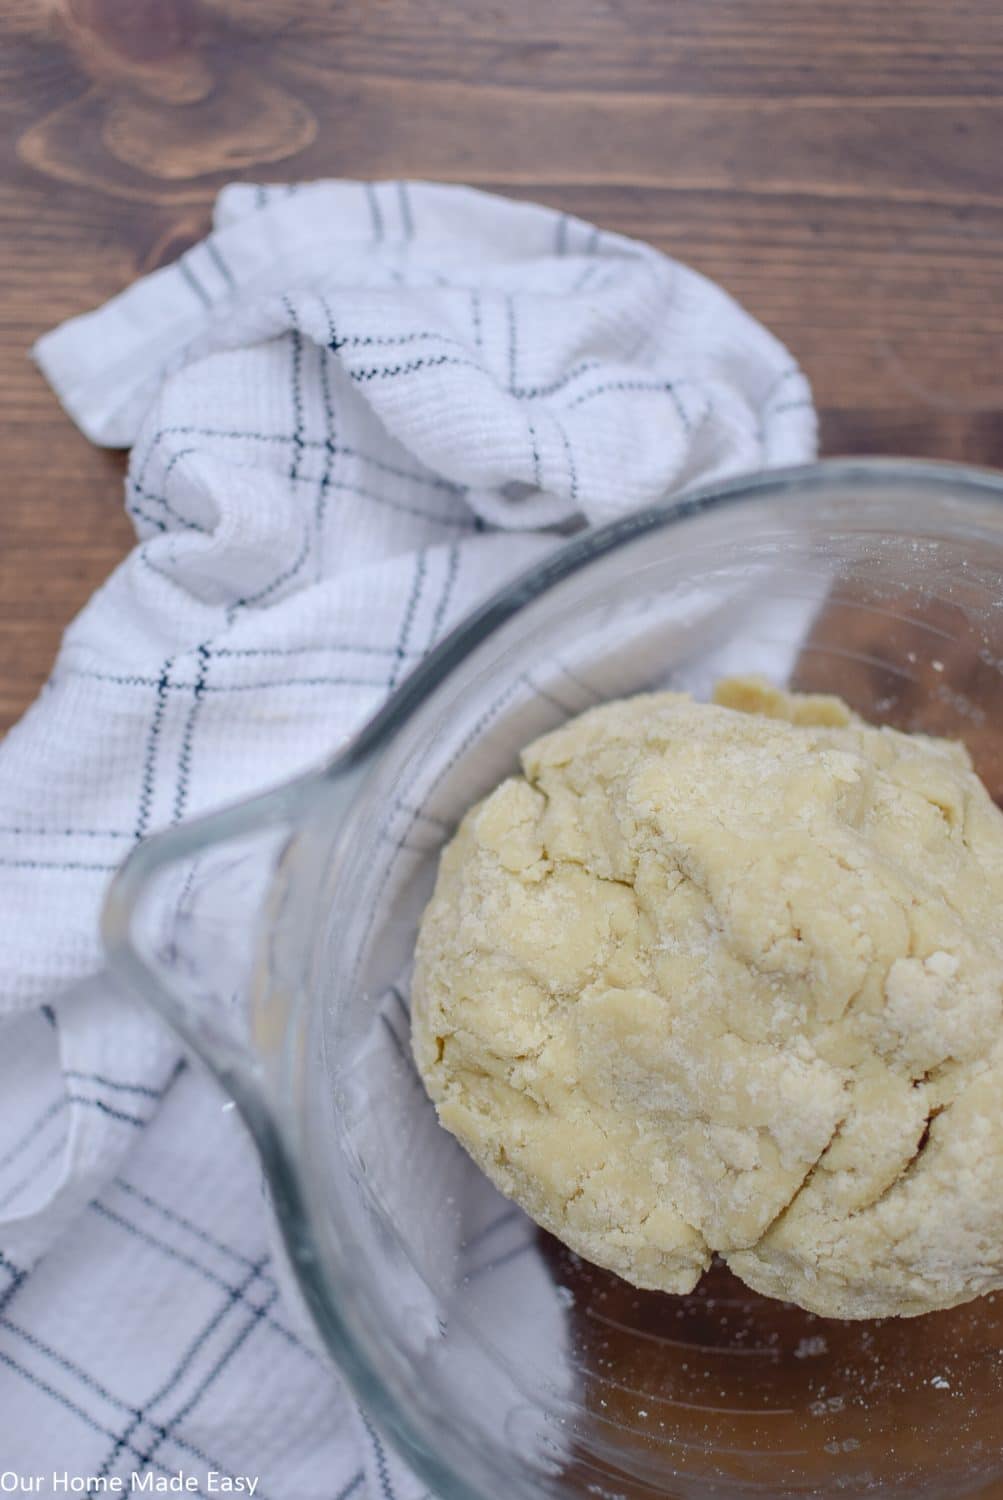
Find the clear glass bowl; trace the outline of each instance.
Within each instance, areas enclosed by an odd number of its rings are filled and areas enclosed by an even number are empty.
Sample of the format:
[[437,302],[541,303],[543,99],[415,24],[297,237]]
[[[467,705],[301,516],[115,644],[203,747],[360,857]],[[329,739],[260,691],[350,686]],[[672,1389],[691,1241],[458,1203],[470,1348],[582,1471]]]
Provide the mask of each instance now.
[[500,1198],[436,1121],[409,1059],[408,968],[417,922],[431,889],[437,852],[463,810],[513,768],[525,742],[597,701],[664,686],[706,695],[721,674],[751,670],[803,689],[840,692],[867,719],[964,738],[997,797],[1003,789],[1003,477],[967,469],[915,463],[837,462],[757,476],[636,514],[571,541],[503,591],[451,635],[331,764],[267,795],[151,839],[131,855],[109,894],[105,930],[113,973],[151,1001],[212,1067],[241,1109],[259,1150],[290,1260],[322,1337],[371,1414],[435,1493],[449,1500],[538,1500],[543,1497],[927,1496],[976,1495],[1003,1476],[1003,1295],[922,1319],[842,1324],[755,1296],[717,1267],[688,1298],[642,1293],[575,1259]]

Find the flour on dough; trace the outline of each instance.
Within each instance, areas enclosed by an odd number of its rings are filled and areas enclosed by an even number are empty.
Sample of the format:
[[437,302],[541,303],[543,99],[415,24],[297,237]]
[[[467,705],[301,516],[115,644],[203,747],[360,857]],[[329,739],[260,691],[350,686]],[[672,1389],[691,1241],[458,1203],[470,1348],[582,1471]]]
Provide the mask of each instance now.
[[716,1251],[749,1286],[825,1315],[851,1318],[921,1313],[1003,1287],[1003,820],[958,745],[866,725],[837,699],[786,695],[754,679],[721,683],[713,705],[662,692],[595,708],[528,746],[516,775],[469,812],[446,851],[418,941],[413,1004],[414,1057],[441,1119],[498,1187],[574,1250],[641,1287],[689,1292]]

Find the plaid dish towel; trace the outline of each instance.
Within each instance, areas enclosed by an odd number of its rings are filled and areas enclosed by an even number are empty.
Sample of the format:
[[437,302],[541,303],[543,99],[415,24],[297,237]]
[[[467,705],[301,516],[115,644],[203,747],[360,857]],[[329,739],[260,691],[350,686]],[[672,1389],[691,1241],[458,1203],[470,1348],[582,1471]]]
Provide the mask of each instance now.
[[596,523],[699,482],[812,456],[816,429],[808,386],[784,348],[712,283],[649,248],[559,213],[462,189],[422,184],[334,182],[283,188],[232,186],[219,198],[212,235],[105,306],[43,338],[36,357],[71,416],[96,443],[132,448],[125,498],[138,536],[134,551],[69,628],[46,692],[0,748],[0,1470],[50,1476],[188,1475],[196,1493],[214,1493],[211,1476],[254,1479],[260,1500],[413,1500],[425,1491],[394,1457],[315,1348],[294,1304],[280,1295],[256,1164],[234,1113],[155,1019],[111,996],[98,980],[97,911],[110,874],[134,842],[162,827],[281,779],[324,757],[371,712],[462,613],[581,518]]

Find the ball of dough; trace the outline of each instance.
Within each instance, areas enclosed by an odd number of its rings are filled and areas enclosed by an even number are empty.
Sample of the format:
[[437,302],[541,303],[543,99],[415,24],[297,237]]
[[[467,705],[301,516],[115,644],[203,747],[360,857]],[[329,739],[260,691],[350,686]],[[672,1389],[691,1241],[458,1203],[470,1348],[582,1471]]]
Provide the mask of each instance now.
[[748,1285],[824,1315],[852,1318],[928,1312],[1003,1286],[1003,821],[959,745],[868,726],[836,699],[787,696],[755,680],[721,683],[713,705],[666,692],[606,704],[535,741],[522,755],[522,770],[469,812],[446,851],[418,940],[413,1001],[414,1057],[442,1121],[501,1190],[575,1251],[640,1287],[689,1292],[717,1251]]

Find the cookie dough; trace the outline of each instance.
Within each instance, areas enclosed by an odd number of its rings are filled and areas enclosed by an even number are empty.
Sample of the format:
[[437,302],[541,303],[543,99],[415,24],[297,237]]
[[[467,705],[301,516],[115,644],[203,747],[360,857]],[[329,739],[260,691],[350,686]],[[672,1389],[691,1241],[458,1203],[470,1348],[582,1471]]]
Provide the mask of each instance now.
[[755,679],[722,682],[713,705],[662,692],[596,707],[524,750],[522,770],[469,812],[446,850],[418,942],[412,1005],[415,1060],[442,1121],[500,1189],[575,1251],[640,1287],[689,1292],[717,1251],[749,1286],[824,1315],[848,1318],[920,1314],[1003,1286],[1003,820],[958,744],[868,726],[836,698],[786,695]]

